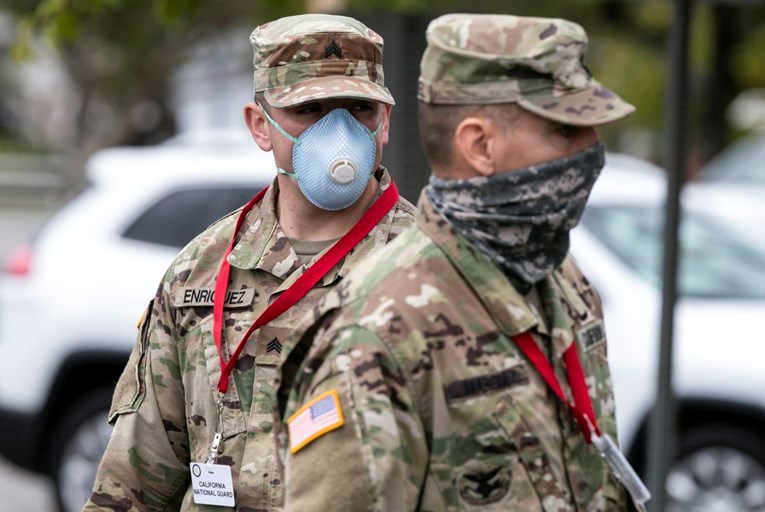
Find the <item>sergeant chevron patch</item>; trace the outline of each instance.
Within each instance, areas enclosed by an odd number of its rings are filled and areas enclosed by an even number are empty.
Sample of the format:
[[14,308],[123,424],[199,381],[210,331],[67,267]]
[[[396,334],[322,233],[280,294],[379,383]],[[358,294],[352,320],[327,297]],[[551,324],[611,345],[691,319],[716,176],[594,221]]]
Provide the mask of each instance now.
[[334,55],[338,57],[338,58],[342,58],[342,50],[338,44],[334,41],[333,41],[327,45],[324,50],[325,58],[329,57],[330,55]]
[[266,351],[270,352],[274,351],[278,353],[281,353],[282,349],[282,345],[280,341],[278,339],[274,338],[267,344]]

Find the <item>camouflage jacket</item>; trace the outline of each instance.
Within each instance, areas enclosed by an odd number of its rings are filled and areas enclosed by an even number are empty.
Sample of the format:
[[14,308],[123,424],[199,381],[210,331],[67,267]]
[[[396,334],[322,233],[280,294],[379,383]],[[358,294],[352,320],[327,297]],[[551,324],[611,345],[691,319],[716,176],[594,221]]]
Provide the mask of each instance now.
[[571,395],[561,355],[571,343],[576,343],[599,427],[616,439],[615,411],[599,298],[571,258],[537,286],[546,321],[484,255],[451,229],[422,194],[417,225],[360,266],[328,296],[314,314],[322,316],[284,355],[277,413],[281,456],[285,464],[285,508],[290,511],[526,511],[610,511],[626,509],[625,494],[593,446],[587,444],[568,408],[560,402],[513,342],[513,336],[528,330],[551,361],[565,394]]
[[[101,462],[92,496],[84,510],[216,510],[220,508],[194,505],[189,473],[189,461],[206,462],[218,421],[216,403],[221,364],[212,333],[213,322],[211,292],[238,216],[239,210],[219,220],[185,247],[169,268],[141,324],[135,348],[115,391],[109,421],[116,422],[107,450]],[[282,490],[272,426],[273,378],[284,338],[292,332],[303,314],[365,257],[376,252],[413,222],[414,206],[402,198],[394,209],[296,305],[266,326],[254,332],[239,359],[223,402],[222,419],[223,439],[217,463],[231,465],[237,510],[281,510]],[[228,361],[244,333],[266,307],[300,276],[304,269],[275,217],[275,185],[248,215],[229,260],[232,265],[224,311],[224,357]],[[378,174],[380,184],[377,197],[391,182],[386,170]]]

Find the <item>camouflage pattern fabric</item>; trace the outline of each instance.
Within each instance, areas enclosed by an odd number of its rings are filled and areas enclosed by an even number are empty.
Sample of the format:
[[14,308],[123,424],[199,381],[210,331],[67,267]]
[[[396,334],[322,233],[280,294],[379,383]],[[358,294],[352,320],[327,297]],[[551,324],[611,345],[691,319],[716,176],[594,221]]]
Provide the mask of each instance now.
[[[221,374],[220,359],[213,338],[212,292],[221,261],[229,244],[239,211],[222,218],[191,242],[172,263],[148,309],[129,362],[116,388],[109,419],[116,424],[95,483],[93,493],[84,510],[144,511],[149,510],[219,510],[215,507],[194,505],[190,482],[189,461],[206,461],[215,430],[219,428],[216,404],[218,380]],[[402,198],[396,207],[296,305],[253,335],[239,359],[223,402],[222,421],[223,438],[218,463],[231,466],[237,510],[281,510],[282,480],[277,462],[272,413],[274,396],[273,379],[284,341],[293,331],[303,314],[363,259],[377,252],[413,222],[414,207]],[[224,358],[228,360],[247,329],[266,308],[305,271],[275,216],[276,181],[259,205],[249,213],[229,260],[232,265],[224,311]],[[378,196],[392,183],[387,171],[380,168]]]
[[584,29],[575,23],[561,19],[522,17],[507,15],[448,14],[435,19],[430,23],[426,33],[427,47],[422,59],[418,98],[425,103],[440,104],[481,104],[514,103],[535,114],[558,122],[575,125],[597,125],[618,119],[634,111],[634,107],[593,79],[583,61],[588,42]]
[[252,32],[250,39],[254,52],[254,91],[265,91],[266,99],[270,105],[281,108],[314,100],[339,97],[368,99],[392,105],[396,103],[384,84],[383,63],[383,38],[357,20],[342,16],[322,14],[312,14],[286,17],[260,26]]
[[[279,382],[278,435],[285,464],[285,509],[292,511],[522,511],[527,512],[614,511],[626,509],[625,494],[593,446],[588,445],[566,406],[560,403],[514,343],[512,336],[529,330],[552,364],[565,392],[571,398],[561,355],[572,343],[576,344],[600,429],[616,438],[615,410],[600,303],[595,291],[570,258],[537,286],[542,312],[514,289],[499,269],[465,239],[453,232],[423,193],[420,199],[418,224],[354,270],[313,312],[318,319],[283,355],[282,375]],[[287,420],[307,402],[333,389],[338,394],[344,420],[343,426],[322,434],[290,454]]]

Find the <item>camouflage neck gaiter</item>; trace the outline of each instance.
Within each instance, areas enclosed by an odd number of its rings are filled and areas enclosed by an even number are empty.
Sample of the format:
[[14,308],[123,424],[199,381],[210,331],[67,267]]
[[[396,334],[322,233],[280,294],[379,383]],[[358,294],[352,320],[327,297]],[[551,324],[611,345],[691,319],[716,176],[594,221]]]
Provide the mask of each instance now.
[[576,154],[561,159],[488,177],[459,180],[442,180],[431,176],[426,192],[435,209],[460,233],[484,253],[504,272],[520,292],[526,293],[533,284],[543,279],[562,263],[569,249],[569,231],[578,224],[591,190],[605,162],[605,149],[603,143],[599,142]]

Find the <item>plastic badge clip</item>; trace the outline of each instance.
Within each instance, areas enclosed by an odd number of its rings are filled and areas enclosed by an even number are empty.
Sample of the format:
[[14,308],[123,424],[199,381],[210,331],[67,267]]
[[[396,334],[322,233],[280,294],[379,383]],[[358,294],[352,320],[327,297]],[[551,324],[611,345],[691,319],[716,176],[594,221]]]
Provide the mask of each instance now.
[[607,463],[616,478],[623,484],[630,495],[638,511],[643,512],[646,510],[646,503],[651,499],[651,493],[620,450],[616,445],[608,434],[598,435],[589,419],[585,416],[590,429],[592,443],[598,450]]

